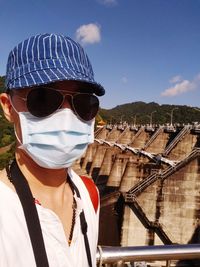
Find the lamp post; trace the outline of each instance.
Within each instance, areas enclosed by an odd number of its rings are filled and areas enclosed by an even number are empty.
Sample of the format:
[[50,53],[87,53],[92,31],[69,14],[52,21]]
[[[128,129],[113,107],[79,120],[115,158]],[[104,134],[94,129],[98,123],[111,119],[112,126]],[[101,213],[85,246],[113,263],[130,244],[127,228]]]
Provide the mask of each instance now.
[[112,126],[112,119],[115,117],[111,116],[110,119],[110,123]]
[[176,107],[172,109],[170,115],[170,126],[173,126],[173,114],[174,110],[179,109]]
[[134,117],[130,117],[133,119],[133,126],[136,127],[136,121],[137,115],[136,113]]
[[124,116],[125,115],[121,115],[120,120],[120,124],[122,124],[122,119]]
[[151,114],[147,116],[150,118],[150,127],[152,127],[152,121],[153,113],[157,112],[156,111],[156,110],[152,112],[151,113]]

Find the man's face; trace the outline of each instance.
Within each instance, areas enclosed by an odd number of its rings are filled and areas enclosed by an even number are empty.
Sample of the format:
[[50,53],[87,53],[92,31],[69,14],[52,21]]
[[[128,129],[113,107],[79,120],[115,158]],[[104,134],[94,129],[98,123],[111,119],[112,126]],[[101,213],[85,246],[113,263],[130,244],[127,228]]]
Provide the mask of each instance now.
[[[27,88],[22,89],[15,89],[11,91],[10,95],[7,100],[9,105],[9,118],[7,117],[9,120],[13,122],[15,126],[15,130],[20,140],[22,141],[21,126],[20,124],[18,112],[28,112],[27,103],[27,94],[33,89],[31,88]],[[71,95],[73,95],[81,91],[82,86],[83,86],[81,82],[73,81],[61,81],[63,82],[58,82],[41,86],[44,87],[51,88],[56,90],[61,91],[65,94],[65,91]],[[68,95],[66,95],[62,104],[59,108],[69,108],[73,110],[72,106],[71,97]],[[5,113],[5,108],[3,104],[2,106]],[[35,106],[37,109],[37,102],[35,102]]]

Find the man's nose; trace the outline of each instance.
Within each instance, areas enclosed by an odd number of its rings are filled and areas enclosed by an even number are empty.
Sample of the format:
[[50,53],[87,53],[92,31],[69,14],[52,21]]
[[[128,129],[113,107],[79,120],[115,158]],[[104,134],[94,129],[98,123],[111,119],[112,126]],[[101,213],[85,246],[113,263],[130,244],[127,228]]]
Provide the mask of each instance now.
[[73,109],[72,102],[72,97],[69,95],[65,95],[64,98],[62,106],[62,108],[66,108]]

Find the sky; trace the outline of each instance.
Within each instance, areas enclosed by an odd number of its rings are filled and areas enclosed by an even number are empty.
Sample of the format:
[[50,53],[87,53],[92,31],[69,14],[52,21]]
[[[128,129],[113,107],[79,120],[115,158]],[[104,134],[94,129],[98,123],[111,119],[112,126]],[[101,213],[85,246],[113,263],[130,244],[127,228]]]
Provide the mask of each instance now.
[[101,107],[109,109],[119,105],[139,101],[148,102],[155,102],[159,104],[185,105],[200,108],[200,0],[28,0],[0,0],[0,76],[6,75],[7,56],[15,45],[33,35],[40,33],[55,33],[67,35],[80,43],[84,48],[92,63],[96,81],[104,86],[106,94],[100,98]]

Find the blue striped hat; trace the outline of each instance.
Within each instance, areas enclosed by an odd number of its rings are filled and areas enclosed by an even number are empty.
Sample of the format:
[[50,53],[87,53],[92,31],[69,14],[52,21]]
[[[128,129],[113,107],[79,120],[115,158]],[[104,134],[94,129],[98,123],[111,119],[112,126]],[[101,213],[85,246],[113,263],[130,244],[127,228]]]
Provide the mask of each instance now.
[[17,45],[9,54],[7,65],[6,82],[6,89],[18,89],[46,84],[58,81],[73,80],[85,82],[89,83],[90,88],[94,91],[94,93],[100,96],[104,94],[105,92],[104,88],[94,80],[94,75],[91,64],[86,54],[81,46],[70,38],[62,35],[52,34],[38,34],[38,35],[31,37]]

